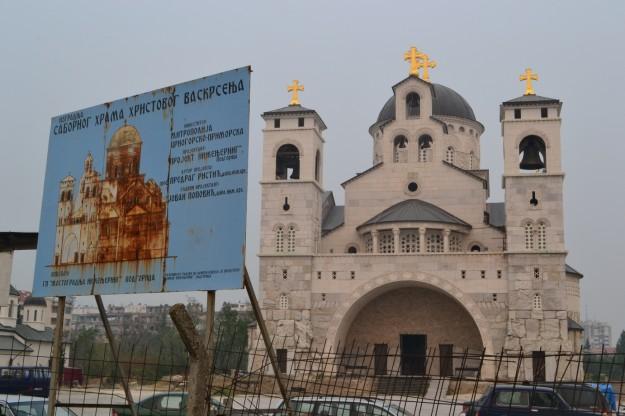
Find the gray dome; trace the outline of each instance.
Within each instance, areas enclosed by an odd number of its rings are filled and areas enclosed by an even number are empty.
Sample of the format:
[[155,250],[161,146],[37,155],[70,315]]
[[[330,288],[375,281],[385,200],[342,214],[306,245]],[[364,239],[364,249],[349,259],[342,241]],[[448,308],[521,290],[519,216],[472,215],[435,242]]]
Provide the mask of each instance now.
[[409,199],[398,203],[383,211],[358,227],[358,228],[369,225],[398,222],[428,222],[452,224],[470,228],[471,225],[440,208],[427,202],[417,199]]
[[[476,121],[474,113],[471,107],[465,99],[459,94],[450,88],[439,84],[431,84],[433,89],[432,98],[432,114],[436,116],[452,116],[470,120]],[[395,118],[395,98],[393,95],[385,104],[379,114],[376,124],[396,119]]]

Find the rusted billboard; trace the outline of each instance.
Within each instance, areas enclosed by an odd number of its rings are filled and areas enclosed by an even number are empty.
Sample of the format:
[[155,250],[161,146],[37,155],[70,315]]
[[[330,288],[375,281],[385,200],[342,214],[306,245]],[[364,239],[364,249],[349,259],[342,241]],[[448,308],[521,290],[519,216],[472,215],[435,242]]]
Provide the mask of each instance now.
[[242,287],[245,246],[249,114],[250,68],[245,67],[58,116],[52,118],[42,207],[33,293],[38,296],[107,294],[225,289]]

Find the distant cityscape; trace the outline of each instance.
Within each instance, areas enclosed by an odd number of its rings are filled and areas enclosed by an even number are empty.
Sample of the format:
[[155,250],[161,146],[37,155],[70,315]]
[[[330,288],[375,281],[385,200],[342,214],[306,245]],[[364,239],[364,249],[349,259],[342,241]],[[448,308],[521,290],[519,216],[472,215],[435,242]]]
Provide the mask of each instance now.
[[593,352],[600,353],[602,350],[606,353],[615,353],[615,347],[613,343],[611,326],[607,323],[594,320],[586,320],[581,323],[584,330],[585,349]]
[[[0,307],[0,350],[10,351],[10,354],[0,354],[0,366],[20,364],[21,365],[48,365],[47,359],[41,357],[49,357],[52,348],[53,330],[58,320],[58,297],[33,297],[29,291],[19,290],[10,285],[9,305]],[[158,332],[163,326],[172,327],[173,323],[169,318],[170,304],[152,305],[130,303],[126,305],[108,305],[106,312],[114,336],[120,338]],[[97,307],[77,304],[75,298],[66,299],[64,319],[64,339],[68,353],[69,344],[82,331],[94,329],[98,338],[105,342],[104,330]],[[187,311],[197,322],[198,326],[204,326],[205,316],[204,305],[191,299],[186,305]],[[223,304],[222,309],[226,306],[239,313],[251,312],[251,304],[244,302]]]

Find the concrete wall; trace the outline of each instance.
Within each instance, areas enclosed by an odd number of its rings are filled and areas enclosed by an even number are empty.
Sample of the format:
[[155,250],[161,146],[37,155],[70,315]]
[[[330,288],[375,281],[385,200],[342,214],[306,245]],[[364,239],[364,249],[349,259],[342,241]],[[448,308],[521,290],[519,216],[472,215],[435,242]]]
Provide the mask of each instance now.
[[13,252],[0,252],[0,308],[6,307],[9,303],[9,299],[11,276],[12,264]]

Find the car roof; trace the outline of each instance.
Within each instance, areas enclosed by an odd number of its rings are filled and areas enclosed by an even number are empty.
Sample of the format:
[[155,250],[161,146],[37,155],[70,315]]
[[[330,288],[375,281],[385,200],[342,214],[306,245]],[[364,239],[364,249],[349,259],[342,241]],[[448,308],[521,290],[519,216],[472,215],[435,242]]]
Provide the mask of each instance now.
[[361,397],[352,397],[330,396],[300,396],[290,398],[290,401],[299,401],[322,402],[346,402],[353,403],[351,402],[374,404],[383,406],[388,404],[382,400],[377,399],[373,398]]
[[592,386],[587,383],[578,383],[580,384],[572,383],[558,383],[558,384],[548,386],[556,389],[561,388],[575,388],[581,390],[581,389],[590,390],[597,390],[596,388]]
[[508,390],[509,389],[529,391],[549,391],[553,392],[554,388],[547,386],[536,385],[514,384],[499,384],[493,388],[496,389],[504,389]]
[[48,399],[41,397],[32,396],[24,395],[17,395],[13,394],[1,395],[0,393],[0,401],[3,401],[11,403],[14,402],[36,402],[45,401]]

